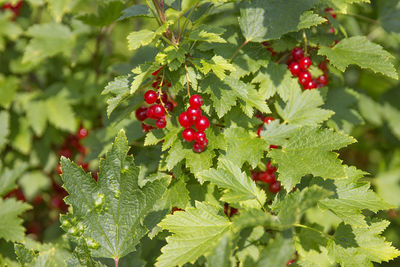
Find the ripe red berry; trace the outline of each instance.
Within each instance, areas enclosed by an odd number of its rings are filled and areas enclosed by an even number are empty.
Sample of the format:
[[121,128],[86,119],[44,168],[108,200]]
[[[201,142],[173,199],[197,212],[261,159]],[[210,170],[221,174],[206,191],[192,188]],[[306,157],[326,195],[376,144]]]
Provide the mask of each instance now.
[[328,84],[329,80],[328,76],[325,74],[322,75],[317,78],[317,82],[324,86]]
[[191,107],[196,108],[200,108],[202,106],[203,102],[203,100],[201,96],[199,95],[192,95],[189,100],[189,103]]
[[270,145],[269,148],[272,149],[277,149],[279,147],[275,145]]
[[264,179],[265,182],[268,183],[272,184],[273,183],[276,181],[276,177],[274,173],[270,174],[271,173],[266,172],[266,175]]
[[279,181],[275,181],[275,182],[269,185],[269,190],[270,192],[275,194],[279,192],[281,189],[281,185]]
[[153,76],[157,76],[158,72],[161,70],[162,70],[163,67],[160,67],[160,68],[152,73]]
[[59,155],[60,157],[63,156],[67,158],[71,158],[72,156],[72,151],[69,149],[63,149],[59,151]]
[[309,81],[306,85],[302,85],[304,86],[304,89],[309,90],[317,88],[317,82],[314,80]]
[[156,120],[156,124],[157,128],[161,129],[166,127],[167,122],[166,121],[165,117],[161,117],[163,118],[160,118]]
[[163,106],[161,105],[154,105],[149,107],[147,112],[147,116],[152,119],[157,119],[163,117],[165,114],[165,110]]
[[202,131],[198,131],[194,133],[194,140],[199,143],[202,143],[206,138],[206,134]]
[[57,172],[60,176],[62,173],[62,169],[60,163],[57,167]]
[[187,114],[190,116],[193,121],[195,121],[199,118],[201,117],[202,113],[201,109],[200,108],[196,108],[190,107],[187,110]]
[[200,153],[204,151],[205,148],[206,147],[201,144],[197,142],[196,141],[193,145],[193,151],[196,153]]
[[294,263],[295,261],[296,260],[291,260],[287,262],[286,266],[288,266]]
[[201,144],[205,147],[209,146],[208,145],[208,139],[206,138],[199,144]]
[[156,102],[158,98],[158,94],[153,90],[149,90],[145,93],[144,98],[146,102],[146,103],[151,104],[155,103]]
[[267,166],[266,171],[271,174],[275,172],[277,169],[276,167],[272,165],[271,161],[270,160],[267,164]]
[[174,104],[173,106],[172,102],[166,101],[164,104],[165,109],[169,111],[170,112],[172,112],[174,108]]
[[289,66],[289,70],[290,70],[293,76],[297,76],[299,75],[301,71],[300,64],[297,62],[292,62]]
[[312,63],[310,58],[306,57],[304,57],[300,59],[299,62],[300,67],[302,70],[306,70],[310,67]]
[[162,102],[165,103],[168,101],[168,95],[164,92],[162,92],[161,97],[160,97]]
[[184,140],[188,142],[192,142],[194,139],[195,134],[195,130],[191,128],[187,128],[182,132],[182,136]]
[[304,86],[306,85],[311,81],[312,77],[310,73],[311,72],[306,71],[302,71],[299,75],[298,77],[300,84],[302,84]]
[[257,129],[257,134],[259,138],[262,130],[263,130],[263,126],[261,126]]
[[292,57],[296,60],[299,60],[304,57],[304,53],[303,49],[300,48],[300,47],[296,47],[292,49],[291,53]]
[[328,13],[332,16],[333,19],[336,19],[337,17],[337,15],[334,11],[333,13],[333,8],[326,8],[324,11]]
[[273,117],[267,116],[269,117],[265,117],[263,121],[264,121],[264,123],[268,124],[272,122],[274,119]]
[[153,129],[154,129],[154,127],[150,125],[148,125],[144,123],[142,123],[142,128],[143,132],[147,133],[148,132]]
[[87,129],[86,129],[82,127],[81,127],[78,132],[78,137],[79,139],[83,139],[83,138],[87,137],[88,133]]
[[323,61],[319,63],[318,68],[322,70],[324,73],[327,69],[327,65],[326,62]]
[[191,127],[193,123],[193,121],[187,112],[182,112],[179,116],[178,120],[182,127],[187,128]]
[[147,110],[149,110],[145,107],[139,107],[136,111],[135,113],[136,117],[139,121],[144,121],[147,117]]
[[82,170],[83,168],[86,172],[87,171],[89,167],[89,163],[83,163],[79,165],[82,167]]
[[198,131],[204,131],[208,128],[210,124],[209,125],[209,121],[206,116],[202,116],[197,120],[195,122],[195,127],[196,127]]

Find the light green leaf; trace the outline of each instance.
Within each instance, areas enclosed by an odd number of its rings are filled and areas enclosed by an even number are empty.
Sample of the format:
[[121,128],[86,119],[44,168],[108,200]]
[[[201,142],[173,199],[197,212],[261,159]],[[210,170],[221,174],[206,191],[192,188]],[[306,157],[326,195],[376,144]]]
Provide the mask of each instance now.
[[299,182],[304,175],[309,174],[316,176],[320,176],[325,179],[332,179],[345,178],[345,172],[344,167],[339,159],[337,159],[337,154],[330,151],[339,149],[355,142],[355,138],[327,129],[320,129],[312,127],[300,127],[287,136],[288,140],[282,144],[282,149],[271,149],[268,154],[278,166],[279,178],[286,190],[289,191]]
[[233,244],[232,243],[231,237],[229,234],[225,234],[219,242],[214,248],[214,249],[211,254],[207,257],[207,267],[232,267],[232,262],[235,260],[231,258],[232,256],[233,249],[232,248]]
[[280,125],[279,120],[274,120],[268,124],[264,124],[263,129],[260,134],[261,137],[266,140],[269,144],[280,145],[284,144],[286,141],[287,137],[292,135],[300,126],[296,125],[288,124],[281,124]]
[[381,263],[383,261],[388,261],[400,255],[400,251],[391,246],[391,243],[386,241],[380,235],[390,223],[387,221],[374,221],[369,224],[369,226],[358,228],[352,228],[348,225],[340,224],[334,235],[334,238],[330,239],[327,247],[329,256],[342,266],[350,267],[367,266],[373,266],[371,262]]
[[147,29],[145,29],[138,31],[132,32],[127,36],[128,44],[128,48],[131,50],[135,50],[142,46],[145,46],[149,44],[157,37],[158,37],[166,31],[168,27],[168,23],[161,25],[156,31],[152,31]]
[[188,204],[190,203],[190,199],[189,192],[186,187],[186,184],[184,180],[184,177],[181,177],[174,183],[170,187],[167,191],[164,198],[166,203],[164,207],[170,209],[173,207],[177,207],[183,209],[185,209]]
[[11,102],[13,101],[14,97],[19,85],[19,81],[16,77],[12,76],[9,76],[4,78],[0,77],[0,105],[4,108],[8,108]]
[[224,38],[220,37],[225,31],[225,29],[218,27],[214,27],[209,25],[203,24],[202,23],[199,27],[191,31],[191,32],[187,38],[192,41],[201,41],[215,43],[226,43],[226,41]]
[[9,119],[9,115],[7,111],[0,111],[0,126],[1,124],[0,131],[0,152],[2,151],[7,143],[7,139],[10,132],[10,128],[9,130],[10,124]]
[[78,19],[83,21],[83,22],[92,26],[102,27],[110,24],[117,20],[121,15],[121,11],[123,10],[124,6],[122,2],[120,1],[109,1],[107,2],[100,2],[99,5],[97,14],[86,14],[78,17]]
[[117,20],[122,20],[128,18],[140,16],[153,17],[153,16],[147,5],[132,5],[132,6],[123,10],[122,9],[122,14],[120,18]]
[[4,199],[0,198],[0,238],[7,240],[5,241],[9,241],[16,242],[14,241],[22,242],[24,239],[25,228],[22,226],[23,220],[17,216],[20,216],[24,212],[32,207],[26,203],[18,201],[14,198]]
[[111,114],[119,104],[127,98],[130,94],[129,76],[117,76],[113,81],[109,82],[105,88],[102,92],[103,95],[108,94],[113,94],[114,96],[107,99],[107,115],[109,118]]
[[311,11],[306,11],[301,15],[299,24],[297,26],[297,30],[306,29],[307,29],[313,26],[316,26],[323,23],[327,22],[327,19],[324,18],[316,14],[315,14]]
[[10,137],[11,145],[12,147],[20,152],[25,155],[28,155],[31,149],[32,145],[32,134],[29,128],[29,123],[26,117],[18,117],[15,121],[11,120],[11,127],[12,131]]
[[73,34],[70,29],[66,26],[62,24],[52,23],[48,23],[46,24],[36,24],[30,27],[27,31],[28,36],[32,37],[25,49],[23,59],[23,63],[28,63],[30,62],[37,63],[48,57],[54,56],[58,54],[63,54],[67,55],[71,52],[75,42],[75,38]]
[[19,183],[25,195],[28,200],[32,200],[41,190],[46,189],[50,187],[50,182],[51,182],[47,176],[43,173],[40,171],[34,171],[26,173],[20,178]]
[[168,67],[171,71],[175,71],[176,70],[185,62],[186,56],[185,57],[186,52],[184,48],[176,46],[168,46],[162,51],[158,53],[155,59],[160,65],[168,65]]
[[142,223],[144,218],[152,209],[154,205],[164,193],[169,182],[167,178],[147,182],[143,187],[139,187],[138,182],[139,168],[135,166],[132,156],[126,156],[129,148],[124,131],[120,131],[110,151],[106,155],[106,159],[100,160],[100,169],[98,183],[93,179],[89,173],[85,173],[83,169],[74,164],[66,158],[62,158],[62,179],[65,187],[69,194],[65,201],[73,207],[73,212],[69,213],[64,221],[62,226],[73,225],[67,231],[72,234],[78,230],[80,224],[83,229],[81,234],[89,245],[98,249],[92,249],[92,256],[118,259],[135,250],[135,247],[148,230]]
[[377,191],[378,195],[388,203],[390,203],[398,207],[400,206],[400,168],[397,168],[379,173],[373,181]]
[[225,71],[233,71],[235,70],[234,66],[221,56],[216,55],[210,60],[201,59],[201,63],[203,67],[201,70],[204,74],[208,74],[211,69],[219,79],[224,80],[225,76],[226,76]]
[[209,204],[196,201],[196,208],[189,208],[184,211],[177,211],[172,215],[168,215],[158,224],[164,229],[170,231],[173,235],[167,238],[167,245],[161,249],[162,255],[157,259],[156,266],[159,267],[180,266],[188,262],[193,262],[202,255],[206,256],[213,251],[213,249],[224,235],[231,228],[231,223],[227,217],[219,215],[219,209]]
[[398,77],[396,70],[391,62],[393,56],[379,45],[371,42],[365,36],[357,36],[343,39],[332,48],[326,47],[322,47],[318,50],[318,54],[326,56],[332,64],[340,70],[344,72],[350,64],[355,64],[363,68],[368,68],[375,72],[378,72],[392,78],[397,79]]
[[396,207],[385,202],[374,192],[370,188],[370,184],[367,182],[362,182],[358,181],[365,173],[359,171],[353,167],[346,167],[345,170],[347,179],[334,180],[336,186],[335,193],[336,193],[334,198],[320,201],[320,207],[330,210],[346,223],[356,227],[366,227],[367,223],[365,222],[364,215],[362,215],[362,211],[367,209],[375,212],[386,209],[394,208]]
[[[245,2],[240,10],[239,24],[243,34],[247,41],[252,41],[259,42],[272,39],[277,39],[289,32],[297,30],[301,15],[305,11],[313,7],[319,0],[306,0],[302,1],[292,0],[283,1],[277,0],[253,0]],[[281,15],[285,13],[285,17]]]
[[208,181],[221,187],[225,189],[222,198],[221,196],[221,201],[231,203],[235,203],[242,202],[248,200],[257,200],[255,201],[248,201],[243,205],[247,205],[254,206],[260,208],[264,205],[266,198],[265,192],[258,188],[253,180],[244,173],[241,170],[238,166],[234,164],[230,161],[225,159],[220,159],[218,169],[212,169],[198,173],[196,176],[201,180]]
[[58,23],[61,22],[63,15],[71,10],[72,4],[73,6],[74,1],[68,0],[46,0],[46,1],[48,4],[48,8],[53,17]]
[[28,166],[26,163],[18,163],[12,168],[14,169],[5,168],[2,170],[0,170],[1,171],[0,178],[0,197],[5,195],[17,187],[16,182],[19,177],[24,173]]
[[254,168],[258,165],[260,161],[263,156],[264,152],[267,148],[267,143],[262,139],[257,137],[256,133],[251,133],[247,130],[243,128],[239,127],[232,127],[224,130],[224,134],[227,144],[227,148],[225,156],[221,156],[233,162],[239,166],[242,166],[246,161]]
[[300,93],[298,90],[295,94],[291,94],[286,105],[284,109],[281,108],[277,101],[275,106],[279,115],[283,118],[284,122],[296,125],[308,125],[312,126],[317,125],[322,122],[326,120],[334,114],[332,111],[319,108],[324,102],[318,90],[306,90]]
[[46,127],[47,119],[48,119],[47,110],[47,105],[45,101],[28,101],[25,107],[26,111],[26,115],[28,119],[28,121],[31,127],[37,136],[42,136]]
[[47,99],[46,103],[48,118],[49,122],[57,128],[63,130],[71,132],[75,132],[76,128],[76,124],[74,112],[70,104],[66,98],[61,96],[54,96],[56,97],[51,97]]

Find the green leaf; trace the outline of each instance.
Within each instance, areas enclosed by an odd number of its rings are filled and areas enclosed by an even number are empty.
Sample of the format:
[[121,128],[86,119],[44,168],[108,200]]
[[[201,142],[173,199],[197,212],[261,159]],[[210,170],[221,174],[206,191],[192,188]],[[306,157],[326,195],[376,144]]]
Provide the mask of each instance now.
[[130,94],[129,76],[117,76],[113,81],[109,82],[105,88],[102,92],[103,95],[108,94],[113,94],[114,96],[108,99],[107,100],[107,115],[109,118],[111,114],[119,104],[125,100]]
[[29,123],[26,117],[21,116],[14,120],[11,117],[11,133],[10,137],[11,145],[13,148],[25,155],[28,155],[31,149],[32,145],[32,134],[29,128]]
[[341,223],[335,233],[334,238],[329,240],[327,248],[328,249],[328,253],[335,261],[343,266],[348,266],[352,267],[361,266],[372,266],[372,262],[380,263],[383,261],[388,261],[400,255],[400,251],[391,246],[391,243],[386,241],[380,235],[390,223],[387,221],[376,221],[370,223],[369,227],[355,228],[352,229],[350,226]]
[[224,38],[220,37],[225,31],[225,29],[218,27],[214,27],[209,25],[203,24],[202,23],[199,27],[191,31],[187,39],[193,41],[201,41],[213,43],[226,43],[226,41]]
[[32,207],[26,203],[24,203],[13,198],[4,199],[0,198],[0,237],[7,241],[16,242],[16,241],[21,242],[24,240],[24,234],[25,230],[22,225],[23,221],[19,216],[24,212]]
[[186,56],[185,57],[186,52],[183,47],[173,46],[168,46],[162,51],[158,53],[155,59],[160,65],[168,65],[168,67],[171,71],[175,71],[176,70],[185,62]]
[[35,101],[31,100],[33,101],[28,101],[25,106],[26,114],[29,123],[31,127],[37,136],[42,136],[46,128],[48,116],[47,105],[45,101]]
[[170,209],[173,207],[177,207],[183,209],[185,209],[188,204],[190,203],[190,199],[189,192],[186,187],[186,184],[183,178],[185,177],[182,177],[179,179],[174,183],[172,185],[168,190],[165,195],[166,204],[165,205],[166,208]]
[[267,148],[267,143],[262,139],[257,137],[256,133],[252,133],[245,129],[240,127],[231,127],[224,130],[224,134],[227,144],[226,155],[221,157],[228,159],[236,164],[241,167],[246,161],[254,168],[258,165],[260,161],[263,156],[264,152]]
[[399,0],[388,0],[384,1],[379,1],[378,6],[378,17],[380,24],[384,30],[390,33],[394,32],[395,33],[399,33],[400,31],[399,24],[400,26],[400,5],[398,1]]
[[64,54],[68,55],[71,52],[75,42],[74,36],[70,29],[66,26],[62,24],[52,23],[48,23],[46,24],[36,24],[30,27],[27,31],[28,36],[32,37],[25,49],[23,59],[23,63],[37,63],[41,61],[46,58],[54,56],[58,54]]
[[48,8],[53,17],[58,23],[61,22],[62,19],[64,14],[70,11],[72,6],[74,3],[74,1],[68,0],[46,0],[46,1],[48,4]]
[[283,118],[284,122],[296,125],[308,125],[312,126],[317,125],[322,122],[326,120],[334,114],[332,111],[319,108],[324,102],[318,90],[306,90],[301,93],[297,91],[295,94],[291,94],[284,109],[283,110],[277,102],[276,102],[275,106],[279,115]]
[[142,46],[145,46],[151,43],[155,38],[160,36],[166,31],[168,27],[168,23],[161,25],[156,31],[152,31],[147,29],[145,29],[138,31],[132,32],[127,36],[128,44],[128,48],[131,50],[135,50]]
[[233,65],[228,62],[229,61],[220,56],[216,55],[210,60],[201,59],[201,63],[203,67],[201,70],[204,74],[207,74],[212,70],[219,79],[224,80],[226,76],[225,71],[234,71],[235,69]]
[[9,130],[10,124],[9,119],[9,115],[7,111],[0,111],[0,125],[2,125],[2,127],[0,129],[0,152],[3,150],[6,145],[8,140],[7,139],[10,132],[10,128]]
[[14,13],[10,12],[2,12],[0,15],[0,51],[4,51],[6,47],[7,40],[17,41],[18,37],[23,33],[23,30],[19,24],[19,23],[14,22],[12,18]]
[[295,252],[295,246],[293,238],[293,234],[290,230],[286,230],[276,236],[274,240],[264,249],[262,250],[259,258],[257,262],[253,266],[257,267],[270,266],[285,266],[292,257]]
[[[89,246],[93,246],[92,253],[95,257],[105,257],[118,259],[135,250],[135,247],[148,230],[142,223],[144,218],[163,194],[169,182],[167,178],[147,182],[143,187],[139,187],[138,182],[139,168],[135,166],[132,156],[126,156],[129,148],[124,131],[120,131],[110,151],[106,155],[106,159],[100,160],[100,169],[98,183],[93,179],[89,173],[85,173],[82,169],[67,159],[62,157],[62,179],[65,187],[69,194],[65,201],[73,207],[73,212],[69,214],[63,225],[73,224],[74,220],[83,228],[81,234],[85,239]],[[76,225],[67,230],[72,233],[77,231]]]
[[47,99],[46,103],[48,118],[49,122],[55,127],[59,129],[64,130],[71,132],[75,132],[76,128],[76,124],[74,112],[69,102],[65,97],[59,96],[54,96],[56,97],[51,97]]
[[312,127],[302,127],[297,129],[287,136],[288,140],[282,144],[282,149],[271,149],[268,154],[278,166],[279,178],[286,190],[289,191],[299,182],[304,175],[309,174],[316,176],[320,176],[325,179],[332,179],[345,178],[345,172],[344,167],[339,159],[337,159],[337,154],[330,151],[339,149],[355,142],[355,138],[327,129],[320,129]]
[[26,248],[22,245],[18,244],[14,244],[14,249],[19,263],[23,266],[28,266],[25,264],[31,263],[35,258],[37,256],[34,250],[31,250]]
[[238,215],[233,217],[233,228],[235,232],[239,232],[243,229],[250,227],[264,226],[266,229],[280,230],[282,229],[280,220],[277,216],[270,214],[272,213],[267,213],[262,210],[258,209],[245,209],[240,211]]
[[122,9],[122,14],[120,18],[117,20],[122,20],[127,18],[136,17],[140,16],[153,17],[153,16],[147,5],[132,5],[132,6],[123,10]]
[[43,172],[39,171],[33,171],[25,173],[21,178],[20,177],[19,183],[24,193],[24,194],[28,200],[31,200],[42,190],[49,188],[51,184],[51,182],[48,178]]
[[311,11],[306,11],[301,15],[299,24],[297,26],[297,30],[306,29],[307,29],[313,26],[316,26],[323,23],[327,22],[327,19],[324,18],[316,14],[315,14]]
[[207,267],[231,267],[232,265],[232,261],[235,259],[231,259],[233,250],[232,249],[232,242],[231,238],[229,234],[225,234],[219,242],[214,248],[214,249],[211,254],[207,257]]
[[0,187],[0,197],[5,195],[17,187],[16,182],[19,177],[24,173],[28,166],[26,163],[17,163],[13,168],[13,169],[6,168],[2,170],[0,170],[1,174],[0,175],[0,182],[1,180]]
[[350,64],[355,64],[363,68],[368,68],[375,72],[381,73],[396,80],[398,77],[396,70],[391,62],[393,56],[379,45],[373,43],[363,36],[356,36],[344,39],[343,39],[332,48],[326,47],[322,47],[318,50],[318,54],[326,56],[332,64],[340,70],[344,72]]
[[398,109],[397,109],[388,103],[385,103],[383,107],[381,107],[382,109],[382,114],[383,116],[386,120],[393,134],[399,139],[400,139],[400,110]]
[[266,140],[269,144],[280,145],[284,144],[286,141],[287,137],[292,135],[296,130],[296,129],[300,127],[298,125],[286,124],[281,124],[280,125],[279,120],[274,120],[268,124],[264,124],[263,129],[260,134],[261,137]]
[[262,67],[258,73],[257,73],[251,83],[260,83],[260,94],[263,95],[263,98],[268,99],[278,93],[282,100],[287,101],[291,95],[299,94],[302,90],[297,79],[293,78],[291,74],[286,65],[270,62],[266,68]]
[[331,210],[335,214],[346,223],[356,227],[366,227],[367,223],[365,222],[364,215],[362,215],[362,211],[367,209],[375,212],[386,209],[394,208],[396,207],[385,202],[374,192],[370,188],[370,183],[358,181],[365,173],[358,170],[353,167],[346,167],[345,170],[347,179],[334,180],[334,184],[336,185],[335,193],[335,197],[331,199],[321,200],[320,203],[320,207]]
[[[221,187],[225,189],[221,198],[221,201],[232,203],[244,202],[245,201],[244,205],[248,205],[252,207],[256,207],[261,208],[264,204],[266,200],[266,196],[264,191],[257,187],[254,181],[244,173],[243,173],[239,167],[232,162],[228,160],[224,159],[220,159],[218,169],[212,169],[198,173],[196,176],[201,180],[208,181]],[[254,201],[247,201],[249,200],[256,200]]]
[[227,217],[219,215],[220,210],[212,205],[196,201],[196,208],[189,208],[184,211],[177,211],[172,215],[168,215],[158,224],[164,229],[170,231],[173,235],[167,238],[167,245],[161,249],[162,255],[157,260],[156,266],[159,267],[182,265],[188,262],[193,262],[202,255],[206,256],[213,251],[213,249],[224,235],[231,228],[231,223]]
[[394,169],[379,173],[375,179],[374,180],[374,184],[376,188],[376,190],[379,196],[387,202],[392,204],[398,207],[400,206],[400,188],[399,184],[400,172],[400,168],[396,168]]
[[87,14],[79,16],[78,19],[89,25],[94,26],[101,27],[106,26],[112,23],[118,19],[121,15],[121,11],[123,10],[124,6],[122,2],[120,1],[109,1],[107,2],[100,2],[98,9],[98,14]]
[[0,77],[0,105],[4,108],[8,108],[14,98],[19,85],[19,81],[16,77],[12,76],[11,76],[4,78]]
[[[259,42],[272,39],[277,39],[289,32],[297,30],[301,15],[305,11],[313,7],[318,1],[316,0],[306,0],[302,1],[292,0],[283,1],[277,0],[255,0],[251,1],[247,1],[240,10],[239,24],[243,34],[247,41],[252,41]],[[285,17],[281,15],[285,13]]]

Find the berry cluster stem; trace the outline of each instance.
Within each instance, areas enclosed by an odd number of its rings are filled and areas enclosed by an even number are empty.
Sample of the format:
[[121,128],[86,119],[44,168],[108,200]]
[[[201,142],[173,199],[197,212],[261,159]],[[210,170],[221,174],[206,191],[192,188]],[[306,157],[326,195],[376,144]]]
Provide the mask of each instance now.
[[234,52],[229,61],[230,62],[234,61],[233,60],[239,52],[249,41],[250,40],[245,40]]
[[189,76],[187,66],[185,62],[184,67],[185,65],[186,76],[187,92],[189,99],[191,96],[190,91],[189,80]]
[[158,89],[158,97],[162,106],[164,109],[167,115],[167,116],[171,116],[170,115],[167,108],[165,108],[165,106],[163,102],[161,97],[163,92],[162,91],[162,86],[164,82],[164,70],[162,73],[162,77],[160,85]]

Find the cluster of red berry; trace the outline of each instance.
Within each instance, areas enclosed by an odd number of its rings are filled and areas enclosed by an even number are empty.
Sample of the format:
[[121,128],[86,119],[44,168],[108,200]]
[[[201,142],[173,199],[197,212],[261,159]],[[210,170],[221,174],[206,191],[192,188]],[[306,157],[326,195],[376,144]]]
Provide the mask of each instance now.
[[225,203],[224,206],[224,211],[225,215],[229,217],[229,218],[238,213],[238,209],[235,208],[228,205],[228,203]]
[[19,1],[14,5],[8,2],[4,4],[3,4],[2,8],[3,10],[7,10],[7,9],[13,12],[14,14],[12,20],[14,20],[18,15],[19,17],[20,9],[21,9],[23,5],[23,1]]
[[[87,137],[88,133],[87,129],[81,127],[75,135],[70,135],[66,138],[59,151],[58,154],[59,157],[63,156],[70,159],[74,156],[73,153],[75,152],[77,153],[75,154],[79,156],[78,161],[78,163],[83,169],[87,171],[89,166],[88,163],[84,163],[84,158],[86,155],[86,148],[85,146],[81,144],[81,140],[86,137]],[[58,174],[62,175],[61,165],[57,165],[57,170]]]
[[268,190],[272,193],[277,193],[281,190],[281,186],[280,182],[276,180],[276,176],[275,174],[276,170],[276,166],[272,166],[271,162],[268,162],[267,166],[265,171],[261,171],[255,172],[252,173],[252,179],[255,181],[264,182],[269,184]]
[[[148,132],[156,127],[151,126],[153,125],[145,124],[143,121],[147,119],[155,120],[155,124],[157,128],[161,129],[166,127],[167,122],[165,116],[166,111],[172,112],[174,108],[174,103],[168,99],[168,95],[163,91],[161,94],[153,90],[149,90],[145,93],[144,98],[145,102],[150,105],[149,107],[141,106],[136,111],[136,118],[140,121],[142,121],[142,128],[144,132]],[[164,87],[170,87],[172,84],[166,81],[162,81],[158,74],[162,67],[156,71],[151,74],[154,76],[158,76],[152,84],[152,88],[160,90]]]
[[278,53],[276,52],[275,52],[271,46],[272,45],[268,42],[264,41],[263,43],[262,41],[262,45],[266,48],[265,49],[271,53],[271,56],[274,56]]
[[[201,106],[203,105],[203,98],[199,95],[194,95],[189,98],[190,107],[185,111],[180,114],[178,119],[181,126],[186,129],[182,132],[182,136],[185,141],[190,142],[195,141],[193,145],[193,151],[197,153],[201,153],[206,148],[208,144],[208,140],[204,131],[210,126],[209,121],[206,116],[202,116]],[[197,130],[191,128],[193,124]]]
[[295,47],[291,52],[291,56],[287,64],[289,69],[294,76],[298,77],[299,82],[304,88],[309,90],[313,89],[327,85],[328,81],[328,77],[325,73],[317,78],[318,79],[313,79],[311,74],[308,70],[312,63],[311,59],[305,56],[303,50],[299,47]]

